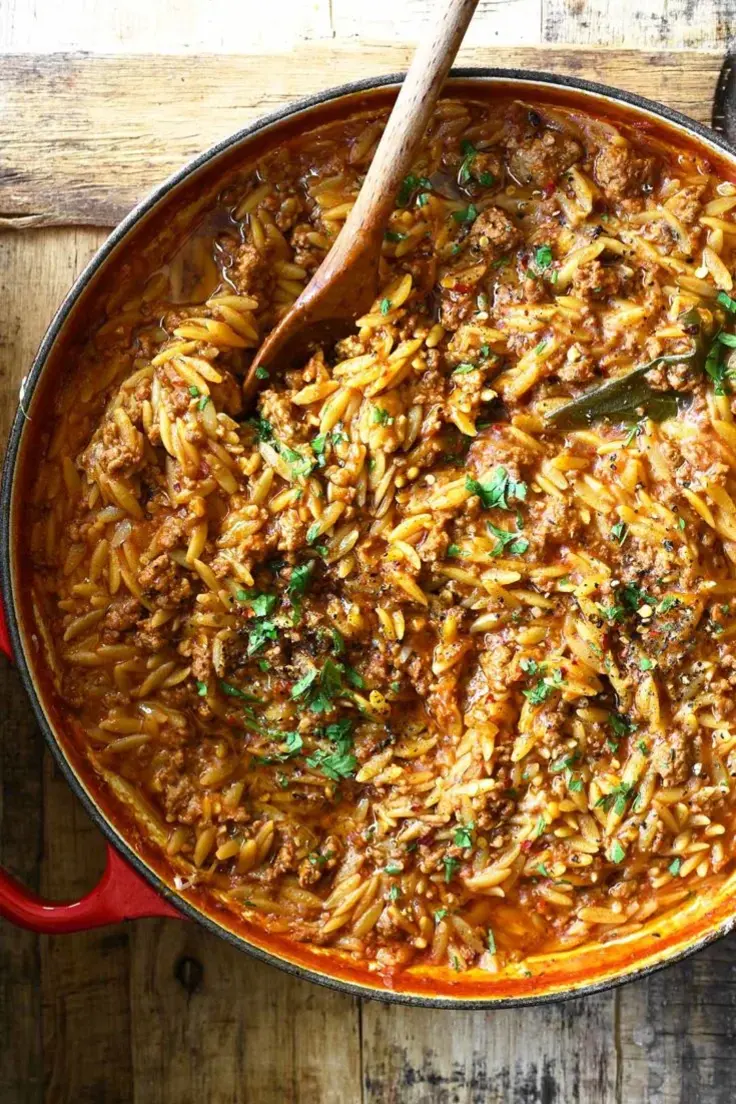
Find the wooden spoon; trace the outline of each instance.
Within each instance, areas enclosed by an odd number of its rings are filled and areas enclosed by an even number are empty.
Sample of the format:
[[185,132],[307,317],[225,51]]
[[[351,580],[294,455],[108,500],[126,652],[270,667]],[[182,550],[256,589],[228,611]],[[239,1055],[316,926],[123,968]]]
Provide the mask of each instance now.
[[416,52],[355,203],[335,243],[301,295],[265,339],[252,362],[243,386],[246,404],[254,399],[268,368],[282,369],[306,360],[315,344],[335,342],[348,333],[354,320],[369,309],[378,292],[378,266],[386,222],[395,205],[400,184],[409,171],[444,82],[479,0],[447,0],[437,24]]

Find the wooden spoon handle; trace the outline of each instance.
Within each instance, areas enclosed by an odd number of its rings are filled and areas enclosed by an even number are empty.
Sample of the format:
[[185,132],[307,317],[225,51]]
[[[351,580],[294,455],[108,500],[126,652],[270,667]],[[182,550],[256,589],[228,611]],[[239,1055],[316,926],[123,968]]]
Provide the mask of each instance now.
[[440,92],[479,0],[444,0],[444,10],[429,34],[416,51],[356,201],[332,250],[323,267],[334,271],[343,268],[347,254],[355,255],[356,239],[360,239],[364,249],[370,249],[376,238],[382,236],[388,218],[395,205],[396,194],[412,163],[415,152],[423,136]]

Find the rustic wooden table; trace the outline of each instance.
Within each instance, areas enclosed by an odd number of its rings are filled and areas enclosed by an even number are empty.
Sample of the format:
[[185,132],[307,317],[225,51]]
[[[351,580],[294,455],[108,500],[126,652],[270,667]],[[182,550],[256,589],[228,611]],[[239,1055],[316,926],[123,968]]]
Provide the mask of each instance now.
[[[544,1008],[490,1013],[447,1013],[359,1002],[286,976],[229,948],[188,922],[144,921],[82,935],[44,939],[0,925],[0,1104],[231,1104],[573,1104],[725,1104],[736,1099],[736,936],[723,941],[693,959],[619,990]],[[221,0],[66,0],[0,0],[0,440],[4,440],[15,406],[18,384],[60,297],[116,221],[152,184],[211,141],[278,104],[346,79],[404,68],[412,44],[433,0],[272,0],[272,4],[226,4]],[[735,0],[482,0],[461,60],[471,64],[517,65],[576,73],[647,93],[706,121],[722,54],[736,26]],[[0,734],[0,860],[29,885],[52,897],[69,897],[90,888],[102,867],[102,840],[50,763],[14,671],[0,668],[0,698],[5,704]]]

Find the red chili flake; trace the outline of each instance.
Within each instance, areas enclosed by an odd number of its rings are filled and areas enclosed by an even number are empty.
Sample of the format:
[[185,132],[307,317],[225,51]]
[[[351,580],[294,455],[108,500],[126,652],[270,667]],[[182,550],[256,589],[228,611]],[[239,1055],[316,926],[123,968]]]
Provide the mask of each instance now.
[[463,283],[456,283],[451,290],[456,292],[465,293],[472,291],[472,285],[467,284]]
[[545,198],[549,198],[554,192],[556,188],[556,182],[553,180],[545,184],[542,190]]
[[529,852],[532,847],[532,840],[525,840],[521,845],[521,849],[525,852]]

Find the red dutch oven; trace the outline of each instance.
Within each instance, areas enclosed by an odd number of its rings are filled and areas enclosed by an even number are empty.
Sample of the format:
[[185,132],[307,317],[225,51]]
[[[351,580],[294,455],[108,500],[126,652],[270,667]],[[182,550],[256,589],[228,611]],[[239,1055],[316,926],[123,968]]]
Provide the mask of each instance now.
[[[46,668],[31,598],[30,567],[20,537],[24,497],[52,410],[54,395],[81,342],[89,319],[94,318],[122,267],[183,232],[214,199],[226,179],[276,145],[304,131],[359,111],[384,109],[391,105],[402,76],[393,75],[332,89],[266,117],[210,149],[162,185],[120,224],[77,280],[53,320],[21,390],[21,403],[12,428],[4,466],[1,494],[0,567],[5,614],[0,624],[0,648],[16,663],[48,745],[62,773],[108,841],[106,869],[98,885],[79,901],[51,903],[28,891],[8,873],[0,870],[0,916],[39,933],[62,934],[145,916],[188,918],[257,957],[311,980],[361,996],[439,1007],[485,1008],[543,1002],[596,991],[636,977],[688,955],[730,931],[736,923],[736,881],[732,878],[710,897],[702,895],[676,915],[619,941],[530,960],[531,976],[498,977],[475,969],[462,974],[440,967],[409,969],[391,980],[328,950],[303,946],[259,929],[203,890],[179,887],[160,852],[153,848],[91,768],[66,730],[63,711]],[[634,126],[676,146],[694,148],[726,177],[736,181],[736,153],[713,131],[669,109],[633,95],[583,81],[515,70],[454,69],[445,93],[481,100],[503,97],[566,106]]]

